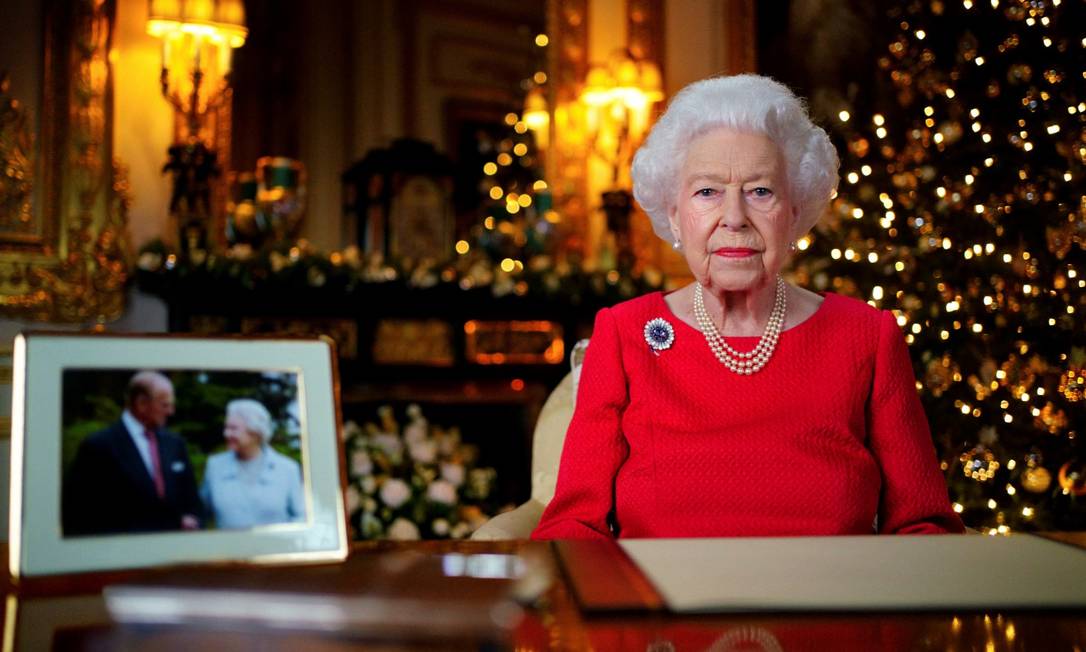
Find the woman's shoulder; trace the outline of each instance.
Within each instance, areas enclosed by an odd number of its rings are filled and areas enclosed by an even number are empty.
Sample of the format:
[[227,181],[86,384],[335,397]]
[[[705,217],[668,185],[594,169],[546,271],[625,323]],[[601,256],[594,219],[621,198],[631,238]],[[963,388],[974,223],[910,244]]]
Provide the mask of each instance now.
[[896,316],[889,310],[877,308],[859,299],[829,292],[825,292],[823,304],[819,309],[820,314],[815,331],[822,337],[850,343],[852,347],[860,343],[867,343],[862,349],[874,353],[890,338],[902,337]]
[[825,291],[824,296],[823,308],[827,310],[836,321],[877,327],[890,311],[877,308],[860,299]]
[[205,473],[213,472],[224,468],[233,463],[234,453],[228,450],[209,455],[207,459]]

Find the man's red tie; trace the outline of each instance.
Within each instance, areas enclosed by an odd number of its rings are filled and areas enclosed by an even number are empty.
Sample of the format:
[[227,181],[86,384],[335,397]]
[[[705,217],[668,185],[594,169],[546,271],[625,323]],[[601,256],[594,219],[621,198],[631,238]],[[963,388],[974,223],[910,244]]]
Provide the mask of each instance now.
[[153,472],[153,478],[157,494],[160,498],[164,498],[165,494],[165,484],[160,461],[157,437],[153,430],[145,429],[145,435],[148,441]]

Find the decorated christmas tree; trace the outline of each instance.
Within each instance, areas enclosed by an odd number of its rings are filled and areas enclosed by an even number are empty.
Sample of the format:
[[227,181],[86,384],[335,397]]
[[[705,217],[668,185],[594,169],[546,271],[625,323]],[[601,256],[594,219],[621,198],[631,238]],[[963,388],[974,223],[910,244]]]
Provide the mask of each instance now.
[[955,506],[967,524],[988,533],[1049,529],[1086,530],[1086,290],[1086,4],[1082,0],[922,0],[896,6],[888,16],[894,38],[877,61],[884,84],[862,93],[864,105],[842,106],[833,134],[842,154],[842,183],[830,217],[798,245],[797,273],[807,286],[858,296],[881,308],[893,310],[910,346],[922,398]]
[[[478,186],[481,197],[481,221],[473,227],[471,234],[477,245],[508,272],[521,267],[533,256],[548,252],[551,247],[558,217],[551,209],[550,192],[543,175],[541,155],[536,140],[538,132],[529,128],[526,117],[510,112],[504,119],[509,131],[494,139],[484,138],[480,140],[480,148],[485,148],[489,155],[483,166],[483,174]],[[462,252],[468,248],[460,244],[457,251]]]
[[537,59],[535,69],[521,81],[520,88],[523,93],[523,111],[506,113],[503,124],[478,128],[474,135],[474,150],[462,157],[470,165],[477,161],[480,167],[464,170],[465,203],[475,215],[466,237],[456,243],[456,253],[476,261],[487,260],[495,265],[497,273],[520,273],[533,257],[553,252],[558,214],[552,210],[550,191],[544,173],[544,153],[549,137],[549,114],[547,107],[548,74],[544,71],[548,39],[544,34],[533,36]]

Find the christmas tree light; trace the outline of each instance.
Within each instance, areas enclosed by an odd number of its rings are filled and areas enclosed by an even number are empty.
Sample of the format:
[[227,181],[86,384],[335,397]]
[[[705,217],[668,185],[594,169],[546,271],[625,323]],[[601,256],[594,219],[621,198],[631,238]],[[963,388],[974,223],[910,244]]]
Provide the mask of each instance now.
[[891,83],[886,97],[873,97],[874,107],[842,106],[832,130],[842,152],[842,184],[828,219],[798,246],[797,276],[810,287],[858,296],[878,307],[893,310],[910,346],[924,403],[955,507],[969,525],[990,533],[1042,529],[1086,529],[1086,403],[1083,396],[1086,372],[1086,286],[1081,271],[1086,262],[1086,103],[1086,3],[1043,0],[980,3],[915,0],[889,12],[896,34],[878,64]]

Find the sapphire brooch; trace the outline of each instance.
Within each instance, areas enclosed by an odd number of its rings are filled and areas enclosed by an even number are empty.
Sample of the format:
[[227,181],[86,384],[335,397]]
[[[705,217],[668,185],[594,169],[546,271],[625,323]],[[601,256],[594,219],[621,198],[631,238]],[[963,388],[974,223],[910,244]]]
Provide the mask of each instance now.
[[644,337],[646,342],[653,352],[658,355],[660,351],[670,348],[674,342],[675,337],[673,328],[670,323],[663,319],[658,317],[651,320],[646,323],[644,329]]

